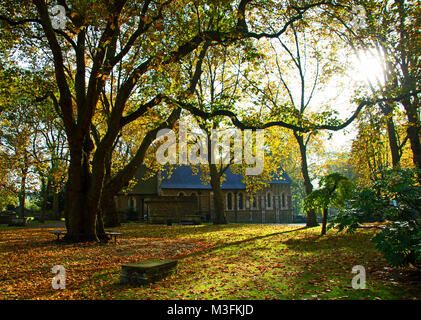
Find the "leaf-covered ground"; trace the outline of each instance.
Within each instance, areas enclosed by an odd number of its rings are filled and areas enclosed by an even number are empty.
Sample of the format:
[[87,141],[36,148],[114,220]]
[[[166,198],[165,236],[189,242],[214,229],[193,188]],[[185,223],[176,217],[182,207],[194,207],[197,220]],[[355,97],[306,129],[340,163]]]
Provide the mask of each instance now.
[[[55,242],[55,236],[49,233],[54,229],[41,228],[0,229],[0,299],[408,299],[421,298],[420,282],[398,276],[405,270],[397,270],[388,266],[380,254],[369,240],[376,231],[370,230],[361,230],[352,235],[330,230],[326,236],[319,238],[320,228],[302,229],[296,226],[231,224],[224,226],[159,226],[131,223],[115,229],[124,233],[115,244],[64,244]],[[174,275],[150,285],[139,287],[118,284],[122,264],[146,260],[150,258],[179,258],[177,271]],[[352,268],[355,264],[364,266],[367,272],[366,290],[352,289]],[[66,290],[53,290],[51,284],[53,276],[51,270],[54,265],[64,265],[66,272]]]

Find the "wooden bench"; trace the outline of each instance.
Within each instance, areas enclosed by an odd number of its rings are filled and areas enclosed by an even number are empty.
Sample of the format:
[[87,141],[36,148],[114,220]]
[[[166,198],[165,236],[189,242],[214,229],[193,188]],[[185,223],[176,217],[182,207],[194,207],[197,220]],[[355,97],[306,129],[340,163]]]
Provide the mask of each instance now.
[[12,215],[6,215],[4,216],[0,216],[0,224],[6,224],[9,226],[26,226],[29,220],[29,218],[17,218],[16,216]]
[[26,226],[28,224],[29,218],[13,218],[9,224],[9,226]]
[[[112,238],[114,237],[114,241],[116,244],[117,236],[123,235],[121,234],[123,233],[113,231],[106,231],[105,233]],[[56,235],[58,241],[60,238],[60,236],[63,236],[67,234],[67,231],[63,230],[53,230],[55,231],[51,231],[51,233]]]
[[4,215],[0,216],[0,224],[9,224],[14,216],[5,215],[3,216]]

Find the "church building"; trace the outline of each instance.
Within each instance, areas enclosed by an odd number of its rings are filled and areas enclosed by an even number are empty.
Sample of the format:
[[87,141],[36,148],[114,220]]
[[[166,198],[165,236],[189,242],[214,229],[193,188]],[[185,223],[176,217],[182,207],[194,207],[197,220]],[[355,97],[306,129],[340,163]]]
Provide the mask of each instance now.
[[[130,211],[151,223],[198,223],[212,221],[214,214],[213,193],[210,183],[202,182],[200,168],[196,172],[189,166],[174,166],[171,171],[164,169],[149,179],[142,179],[146,171],[145,167],[140,168],[136,176],[138,182],[131,190],[125,193],[121,192],[116,198],[117,210],[122,213]],[[225,173],[221,188],[223,193],[225,212],[228,222],[239,223],[288,223],[292,222],[291,180],[286,172],[282,171],[268,183],[266,188],[256,194],[248,194],[243,176],[239,174],[234,173],[228,168]]]

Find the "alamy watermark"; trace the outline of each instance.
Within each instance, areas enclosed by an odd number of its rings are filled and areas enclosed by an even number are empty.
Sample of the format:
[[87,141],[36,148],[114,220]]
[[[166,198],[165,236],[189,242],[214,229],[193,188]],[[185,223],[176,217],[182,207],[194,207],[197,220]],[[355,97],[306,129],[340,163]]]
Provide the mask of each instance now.
[[354,30],[362,28],[366,26],[366,12],[365,8],[361,5],[357,5],[352,7],[352,11],[351,12],[353,16],[353,18],[350,23],[350,25]]
[[158,132],[156,137],[158,141],[163,142],[158,148],[156,152],[156,156],[158,163],[162,165],[169,164],[192,165],[209,164],[209,158],[212,164],[245,164],[249,166],[245,171],[246,175],[258,175],[263,172],[264,164],[264,130],[242,130],[234,128],[228,129],[212,129],[209,134],[195,126],[190,126],[184,121],[180,121],[178,140],[174,131],[170,129],[163,129]]
[[52,268],[51,272],[55,275],[52,280],[52,288],[56,290],[61,289],[65,289],[66,287],[66,277],[65,268],[61,265],[56,265]]
[[364,267],[360,265],[357,265],[352,268],[352,273],[356,273],[358,274],[354,276],[352,280],[352,288],[355,289],[366,289],[366,271]]
[[64,30],[66,25],[66,11],[64,6],[60,5],[56,5],[51,8],[51,11],[52,15],[50,18],[53,29],[62,30]]

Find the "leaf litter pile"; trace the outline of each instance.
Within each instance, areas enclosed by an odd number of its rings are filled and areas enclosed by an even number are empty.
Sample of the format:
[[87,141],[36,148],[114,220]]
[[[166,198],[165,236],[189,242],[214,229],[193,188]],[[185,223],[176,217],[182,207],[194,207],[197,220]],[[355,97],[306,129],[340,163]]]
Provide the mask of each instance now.
[[[375,230],[360,230],[354,234],[338,233],[332,229],[323,237],[319,237],[320,228],[304,229],[296,226],[231,224],[222,226],[205,225],[197,226],[164,226],[130,223],[113,229],[123,233],[116,244],[112,241],[106,244],[71,244],[57,243],[49,228],[29,228],[0,230],[0,299],[304,299],[421,299],[421,281],[404,281],[396,279],[396,269],[387,264],[370,240]],[[118,284],[122,264],[143,261],[152,258],[167,258],[178,259],[177,272],[165,279],[142,287]],[[66,272],[66,289],[54,291],[52,284],[53,275],[51,269],[56,265],[63,265]],[[354,265],[362,265],[366,271],[366,289],[353,289],[352,280],[356,275],[351,272]]]

